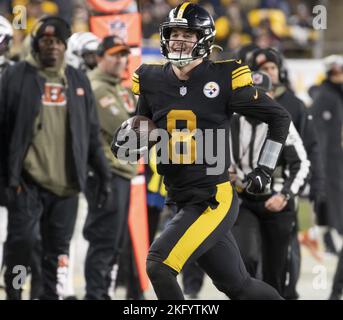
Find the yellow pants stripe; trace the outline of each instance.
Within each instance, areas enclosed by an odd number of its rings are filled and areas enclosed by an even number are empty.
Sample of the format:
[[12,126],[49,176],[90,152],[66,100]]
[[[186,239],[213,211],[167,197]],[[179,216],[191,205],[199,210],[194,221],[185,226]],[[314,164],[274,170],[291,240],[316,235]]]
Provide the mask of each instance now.
[[217,185],[216,199],[219,204],[216,209],[207,208],[199,217],[187,230],[183,236],[179,240],[171,251],[168,256],[163,262],[165,264],[177,271],[179,273],[186,262],[195,251],[218,226],[226,216],[231,206],[233,195],[233,190],[229,181],[221,184]]

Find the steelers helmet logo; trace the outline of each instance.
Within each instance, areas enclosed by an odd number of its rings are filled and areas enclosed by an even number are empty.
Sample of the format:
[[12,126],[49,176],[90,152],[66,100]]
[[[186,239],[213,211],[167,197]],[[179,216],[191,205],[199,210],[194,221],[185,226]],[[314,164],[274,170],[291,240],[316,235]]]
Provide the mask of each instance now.
[[206,83],[203,89],[203,92],[206,97],[210,98],[214,98],[218,96],[220,91],[219,85],[215,82],[209,82],[207,83]]

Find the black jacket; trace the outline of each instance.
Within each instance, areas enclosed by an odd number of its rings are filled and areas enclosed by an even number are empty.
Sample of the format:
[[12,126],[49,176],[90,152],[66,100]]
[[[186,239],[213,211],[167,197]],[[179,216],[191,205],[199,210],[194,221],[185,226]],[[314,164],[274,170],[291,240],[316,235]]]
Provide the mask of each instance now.
[[312,115],[311,114],[309,108],[306,108],[303,102],[295,96],[295,95],[291,90],[287,89],[280,95],[275,97],[275,100],[285,108],[290,114],[295,127],[303,141],[304,146],[311,164],[310,191],[310,199],[316,201],[322,201],[325,196],[325,179],[321,154],[319,146],[319,142]]
[[[0,183],[2,188],[15,187],[20,184],[23,162],[32,139],[33,133],[33,125],[40,108],[45,79],[38,75],[37,69],[26,62],[21,62],[6,69],[0,83],[0,132],[1,136],[0,151]],[[89,82],[83,73],[67,65],[65,72],[68,84],[66,92],[68,106],[69,124],[72,142],[71,141],[75,172],[80,191],[84,189],[86,180],[88,162],[106,182],[109,178],[110,174],[108,165],[103,153],[102,147],[99,137],[99,127],[95,102]]]
[[324,81],[318,90],[318,96],[316,97],[312,106],[312,112],[319,138],[321,151],[323,156],[326,181],[325,185],[328,202],[328,225],[335,228],[343,235],[343,86],[335,85],[328,81]]

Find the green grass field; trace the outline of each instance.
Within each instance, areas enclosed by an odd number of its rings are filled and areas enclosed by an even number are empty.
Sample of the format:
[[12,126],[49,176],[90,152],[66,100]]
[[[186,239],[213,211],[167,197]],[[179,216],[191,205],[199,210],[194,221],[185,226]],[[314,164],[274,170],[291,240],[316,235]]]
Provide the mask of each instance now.
[[312,208],[312,204],[307,200],[309,199],[301,198],[300,197],[299,201],[298,224],[299,222],[299,231],[303,231],[308,229],[313,226],[314,226],[315,218]]

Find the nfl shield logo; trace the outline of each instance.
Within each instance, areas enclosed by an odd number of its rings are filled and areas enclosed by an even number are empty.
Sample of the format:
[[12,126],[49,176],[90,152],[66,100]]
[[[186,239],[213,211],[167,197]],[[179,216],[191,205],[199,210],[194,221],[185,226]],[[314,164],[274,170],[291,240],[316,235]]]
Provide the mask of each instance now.
[[181,87],[180,88],[180,95],[185,96],[187,93],[187,87],[183,86]]
[[120,37],[125,41],[127,41],[128,37],[127,32],[128,27],[127,27],[126,23],[120,20],[114,20],[109,23],[110,34],[113,35],[115,35]]

